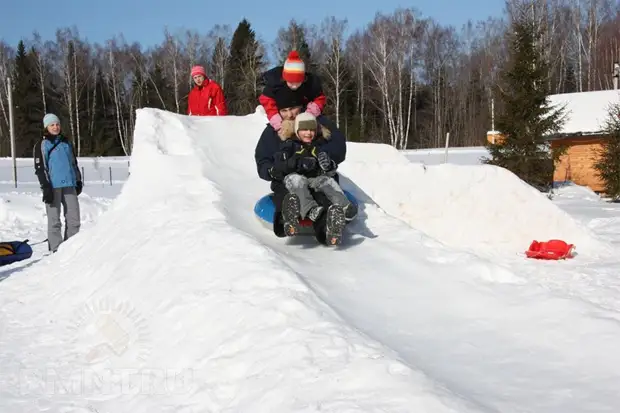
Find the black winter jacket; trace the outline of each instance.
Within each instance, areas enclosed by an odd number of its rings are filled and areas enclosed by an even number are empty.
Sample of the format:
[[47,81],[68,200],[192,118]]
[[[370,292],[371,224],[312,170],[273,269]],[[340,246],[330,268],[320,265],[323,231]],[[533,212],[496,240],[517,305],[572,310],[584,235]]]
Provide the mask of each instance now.
[[[267,125],[260,138],[255,149],[255,160],[259,177],[264,180],[269,181],[273,183],[274,180],[269,173],[269,169],[274,165],[274,155],[282,150],[283,141],[275,130],[271,125]],[[323,132],[323,137],[319,138],[321,151],[327,152],[331,158],[337,165],[343,162],[346,157],[346,140],[344,134],[337,128],[335,124],[321,114],[317,119],[323,130],[328,130]]]

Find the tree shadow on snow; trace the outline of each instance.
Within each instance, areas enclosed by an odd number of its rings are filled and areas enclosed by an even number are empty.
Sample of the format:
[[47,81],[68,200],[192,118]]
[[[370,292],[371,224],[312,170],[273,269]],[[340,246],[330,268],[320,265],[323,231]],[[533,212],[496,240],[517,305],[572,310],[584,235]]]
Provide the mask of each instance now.
[[287,245],[298,246],[305,249],[321,247],[324,248],[333,248],[339,250],[345,250],[357,246],[367,239],[373,239],[379,237],[368,228],[366,223],[368,218],[366,211],[366,205],[377,205],[365,192],[346,177],[340,174],[339,179],[340,184],[343,189],[351,193],[356,199],[358,203],[358,214],[355,220],[347,225],[345,228],[341,245],[334,247],[328,247],[317,242],[313,235],[302,235],[287,239]]

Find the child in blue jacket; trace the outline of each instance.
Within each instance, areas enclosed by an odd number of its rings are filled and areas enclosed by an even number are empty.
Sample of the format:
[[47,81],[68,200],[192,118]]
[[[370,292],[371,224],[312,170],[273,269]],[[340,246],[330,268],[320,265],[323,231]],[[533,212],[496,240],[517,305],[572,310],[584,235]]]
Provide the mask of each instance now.
[[[53,114],[46,114],[43,120],[44,131],[42,140],[33,148],[35,173],[40,183],[43,194],[43,201],[46,205],[48,224],[48,249],[55,253],[61,243],[79,232],[81,221],[78,197],[82,190],[82,178],[72,144],[61,132],[60,118]],[[61,232],[62,225],[60,215],[61,204],[64,210],[65,222],[65,229],[64,236]]]

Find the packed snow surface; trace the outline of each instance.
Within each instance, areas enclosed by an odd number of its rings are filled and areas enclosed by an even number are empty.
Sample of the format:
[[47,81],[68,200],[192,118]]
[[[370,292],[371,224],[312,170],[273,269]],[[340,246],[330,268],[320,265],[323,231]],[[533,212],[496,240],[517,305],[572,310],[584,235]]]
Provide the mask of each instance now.
[[[619,212],[592,195],[566,187],[554,202],[528,187],[510,173],[490,166],[418,165],[386,145],[349,144],[347,160],[340,168],[343,186],[356,195],[362,204],[359,220],[350,226],[344,246],[335,249],[316,245],[312,238],[279,239],[253,216],[253,204],[270,189],[257,176],[253,156],[255,144],[266,123],[264,112],[243,117],[193,118],[151,109],[140,109],[137,122],[129,176],[112,203],[105,203],[98,194],[104,187],[86,184],[82,200],[84,229],[49,257],[39,245],[34,258],[0,271],[0,411],[5,412],[451,412],[613,412],[620,406],[619,314],[618,237],[600,228],[618,227]],[[0,206],[2,237],[21,238],[31,229],[41,240],[46,231],[38,192],[35,185],[27,192],[7,191]],[[576,243],[579,255],[570,261],[554,262],[526,260],[522,253],[532,240],[552,237]]]

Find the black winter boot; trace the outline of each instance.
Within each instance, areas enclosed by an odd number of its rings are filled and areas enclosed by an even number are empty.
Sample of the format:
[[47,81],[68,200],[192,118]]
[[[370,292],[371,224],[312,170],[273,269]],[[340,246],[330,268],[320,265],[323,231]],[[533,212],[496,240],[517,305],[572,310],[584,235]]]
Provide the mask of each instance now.
[[341,206],[335,205],[331,205],[328,209],[326,215],[325,227],[326,241],[326,245],[339,245],[342,241],[343,231],[346,223],[344,210]]
[[282,205],[282,212],[284,231],[287,236],[293,236],[299,233],[299,229],[300,207],[300,201],[298,197],[294,194],[289,193],[284,197]]

